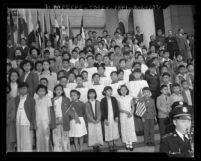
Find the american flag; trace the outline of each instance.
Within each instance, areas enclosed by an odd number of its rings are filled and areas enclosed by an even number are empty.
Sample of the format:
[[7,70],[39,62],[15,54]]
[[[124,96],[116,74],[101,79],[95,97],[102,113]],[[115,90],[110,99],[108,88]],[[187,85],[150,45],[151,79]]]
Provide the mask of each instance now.
[[144,101],[140,101],[138,98],[137,102],[135,114],[138,116],[142,117],[146,111],[146,109]]
[[143,96],[142,91],[142,89],[141,89],[138,94],[136,101],[137,105],[136,103],[136,109],[135,114],[138,116],[142,117],[146,111],[146,107],[144,101],[143,102],[140,98],[144,97]]

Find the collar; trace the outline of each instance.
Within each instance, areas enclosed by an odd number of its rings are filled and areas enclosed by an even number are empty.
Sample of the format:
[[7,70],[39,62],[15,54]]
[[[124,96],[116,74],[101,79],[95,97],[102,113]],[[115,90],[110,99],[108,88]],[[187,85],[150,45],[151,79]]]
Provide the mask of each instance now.
[[[183,135],[183,134],[176,129],[175,130],[176,132],[182,140],[184,140]],[[185,136],[185,137],[189,139],[186,133]]]

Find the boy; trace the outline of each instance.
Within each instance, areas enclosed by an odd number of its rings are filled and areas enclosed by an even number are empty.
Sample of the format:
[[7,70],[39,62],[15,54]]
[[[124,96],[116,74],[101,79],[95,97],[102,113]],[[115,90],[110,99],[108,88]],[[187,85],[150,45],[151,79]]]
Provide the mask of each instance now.
[[184,101],[185,102],[189,105],[188,106],[192,107],[193,105],[193,101],[192,103],[193,100],[192,95],[193,97],[193,92],[189,87],[188,82],[185,80],[184,79],[181,83],[182,87],[182,91],[181,91]]
[[35,101],[28,93],[28,85],[26,82],[22,82],[18,84],[19,94],[17,97],[15,97],[16,112],[15,110],[16,119],[16,123],[17,139],[17,152],[30,152],[33,150],[32,147],[34,143],[33,142],[33,130],[36,130],[36,122],[35,105]]
[[174,58],[173,65],[173,70],[177,75],[178,73],[178,66],[182,65],[186,66],[188,64],[184,62],[183,59],[182,55],[180,54],[178,54],[176,58],[175,60]]
[[172,92],[172,84],[170,80],[170,74],[168,72],[164,72],[162,75],[162,80],[161,85],[166,85],[168,89],[168,95],[170,96]]
[[131,70],[130,69],[126,69],[126,59],[120,59],[119,64],[119,69],[122,69],[124,72],[124,78],[123,78],[125,82],[128,82],[129,80],[129,75],[131,74]]
[[76,85],[75,89],[80,92],[81,96],[80,94],[80,101],[84,102],[85,104],[88,100],[87,96],[88,88],[83,85],[83,76],[81,75],[77,75],[76,77],[76,81],[77,87]]
[[98,67],[99,65],[103,64],[103,58],[101,54],[99,53],[98,52],[95,56],[96,63],[95,61],[94,66],[94,67]]
[[175,80],[175,82],[179,84],[181,88],[181,83],[183,80],[187,80],[186,67],[183,65],[179,65],[178,69],[179,73],[176,77]]
[[107,86],[111,83],[111,79],[106,76],[105,73],[105,66],[103,65],[99,65],[101,66],[97,67],[97,70],[100,77],[100,84],[105,85],[103,86]]
[[64,87],[62,88],[65,89],[67,85],[67,82],[68,80],[66,76],[62,76],[61,78],[60,76],[59,83],[60,84]]
[[110,59],[109,59],[108,55],[106,55],[103,57],[103,61],[105,65],[105,73],[106,77],[110,77],[110,75],[112,71],[116,71],[116,67],[112,67],[110,63]]
[[79,57],[78,53],[75,49],[73,50],[72,51],[72,58],[70,59],[70,63],[74,64],[72,65],[75,66],[75,63],[79,61]]
[[81,72],[81,74],[83,77],[83,85],[88,88],[90,88],[92,84],[92,80],[88,80],[88,72],[84,70],[84,71]]
[[171,100],[171,106],[172,106],[174,102],[181,101],[183,102],[183,96],[181,95],[180,86],[178,83],[174,83],[172,86],[172,95],[170,96]]
[[173,63],[173,62],[169,57],[170,55],[168,50],[164,50],[162,62],[166,61],[170,62],[171,67]]
[[110,76],[112,81],[110,85],[111,86],[113,90],[112,95],[115,97],[119,97],[119,95],[117,91],[118,88],[120,84],[119,84],[118,80],[118,76],[116,71],[112,71],[114,72],[111,72]]
[[72,72],[69,72],[68,79],[68,81],[67,86],[66,86],[69,91],[73,89],[77,86],[75,79],[76,75]]
[[159,95],[159,91],[160,83],[159,76],[156,71],[156,67],[155,64],[152,63],[149,67],[149,70],[146,71],[145,76],[145,80],[147,81],[150,88],[152,95],[152,97],[155,101],[158,95]]
[[50,58],[48,59],[50,63],[50,67],[51,71],[57,73],[58,71],[57,64],[56,63],[56,59],[54,58]]
[[127,83],[124,79],[124,70],[120,69],[118,71],[117,69],[118,81],[120,85],[122,85]]
[[108,51],[105,47],[104,49],[104,45],[103,42],[99,41],[98,44],[97,52],[101,54],[103,57]]
[[62,62],[62,69],[60,69],[65,71],[65,74],[67,77],[71,69],[71,67],[69,59],[63,59]]
[[156,113],[155,102],[150,96],[151,96],[151,89],[150,91],[149,87],[144,87],[142,90],[142,94],[143,96],[140,101],[143,101],[145,105],[146,109],[145,113],[142,116],[142,120],[144,128],[144,140],[145,144],[149,146],[153,146],[155,145],[154,140],[154,122],[156,117]]
[[[48,79],[46,78],[41,78],[40,80],[40,84],[45,86],[48,87]],[[53,92],[51,90],[47,89],[48,93],[45,95],[48,96],[49,98],[53,98]],[[35,100],[39,97],[37,93],[35,93],[33,98],[35,99]]]
[[160,89],[161,93],[162,94],[158,97],[157,98],[157,102],[158,116],[159,124],[160,136],[162,137],[166,132],[166,128],[168,124],[169,118],[169,112],[171,111],[171,107],[170,105],[171,103],[170,96],[168,96],[168,89],[167,85],[161,85]]
[[87,58],[87,62],[88,66],[85,68],[81,70],[83,71],[84,70],[88,72],[88,80],[90,80],[91,79],[93,74],[96,73],[97,73],[97,69],[98,68],[94,67],[94,56],[92,55],[88,55]]
[[100,83],[100,75],[98,73],[94,73],[92,76],[93,84],[91,87],[91,88],[95,89],[95,90],[97,94],[97,100],[100,101],[101,101],[101,100],[103,97],[102,92],[105,86],[101,84]]

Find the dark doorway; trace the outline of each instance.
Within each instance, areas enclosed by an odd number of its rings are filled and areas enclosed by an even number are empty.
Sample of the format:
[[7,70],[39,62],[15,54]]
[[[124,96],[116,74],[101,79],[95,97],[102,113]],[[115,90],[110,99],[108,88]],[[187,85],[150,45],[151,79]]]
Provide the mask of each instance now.
[[133,14],[133,10],[131,10],[128,18],[128,32],[130,33],[134,33],[134,27]]
[[165,33],[164,20],[163,10],[161,9],[156,9],[158,10],[154,10],[154,15],[155,27],[155,31],[157,35],[157,30],[160,29],[162,29],[162,32]]
[[119,22],[119,27],[121,31],[122,35],[126,34],[125,33],[125,28],[123,23],[121,22]]

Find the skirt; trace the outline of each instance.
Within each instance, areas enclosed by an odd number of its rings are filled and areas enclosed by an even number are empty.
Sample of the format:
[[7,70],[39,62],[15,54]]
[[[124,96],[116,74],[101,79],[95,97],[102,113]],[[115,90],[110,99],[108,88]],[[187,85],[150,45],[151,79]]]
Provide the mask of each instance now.
[[85,122],[83,117],[79,117],[80,122],[82,123],[78,124],[80,123],[76,123],[75,119],[71,120],[70,122],[70,126],[69,137],[81,137],[87,134],[87,131]]
[[103,145],[103,138],[102,131],[101,122],[100,122],[96,124],[90,123],[89,121],[88,126],[88,146],[90,146]]
[[17,126],[16,130],[17,128],[17,152],[31,152],[34,150],[32,149],[33,143],[33,132],[34,131],[30,130],[30,126],[28,125],[29,126],[25,125],[17,125],[16,128]]
[[118,122],[115,122],[113,119],[109,122],[109,126],[104,125],[105,135],[105,141],[111,141],[119,139],[120,135],[119,137],[119,133]]
[[137,142],[137,138],[136,136],[135,129],[134,118],[132,117],[128,118],[126,114],[122,113],[120,114],[120,118],[121,130],[122,142],[125,143]]

